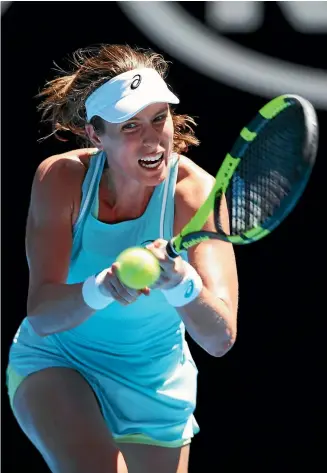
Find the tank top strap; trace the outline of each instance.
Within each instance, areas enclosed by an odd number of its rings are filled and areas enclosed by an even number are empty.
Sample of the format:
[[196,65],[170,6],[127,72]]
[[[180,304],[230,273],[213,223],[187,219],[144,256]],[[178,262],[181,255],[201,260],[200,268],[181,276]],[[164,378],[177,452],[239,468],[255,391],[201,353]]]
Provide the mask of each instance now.
[[80,247],[80,240],[83,226],[93,204],[95,195],[97,191],[102,174],[105,161],[106,161],[106,156],[104,152],[100,151],[91,157],[89,166],[82,185],[82,196],[79,214],[73,228],[73,244],[72,258],[73,260]]
[[178,167],[179,155],[173,152],[168,162],[168,171],[166,180],[156,187],[146,210],[146,221],[148,226],[154,230],[158,238],[167,239],[172,237],[174,220],[174,198],[178,172]]
[[173,236],[174,221],[175,209],[175,202],[174,198],[178,174],[178,170],[179,156],[177,153],[173,153],[171,157],[169,169],[169,178],[165,181],[165,185],[163,189],[163,195],[161,207],[159,229],[160,238],[168,240]]

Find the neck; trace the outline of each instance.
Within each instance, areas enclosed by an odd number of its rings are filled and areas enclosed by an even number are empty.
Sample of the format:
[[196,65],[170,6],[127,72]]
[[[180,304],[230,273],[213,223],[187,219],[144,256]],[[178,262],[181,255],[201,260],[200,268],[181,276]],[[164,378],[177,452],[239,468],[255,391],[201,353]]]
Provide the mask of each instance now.
[[136,218],[144,213],[154,190],[154,187],[143,186],[138,182],[132,180],[122,175],[114,173],[111,169],[107,168],[104,172],[103,177],[103,194],[106,206],[110,207],[110,212],[115,220],[120,220],[126,218]]

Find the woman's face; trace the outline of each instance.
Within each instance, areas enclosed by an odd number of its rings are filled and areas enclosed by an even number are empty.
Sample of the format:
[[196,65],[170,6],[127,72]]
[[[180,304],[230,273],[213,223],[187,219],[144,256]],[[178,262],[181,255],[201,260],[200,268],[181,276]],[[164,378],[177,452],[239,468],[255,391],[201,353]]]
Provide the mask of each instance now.
[[119,174],[138,182],[143,185],[148,186],[155,186],[164,180],[167,174],[167,166],[168,160],[172,152],[174,128],[172,118],[168,104],[164,103],[157,103],[147,107],[128,121],[118,124],[114,124],[105,122],[105,132],[98,137],[101,143],[100,149],[102,148],[107,154],[109,165],[114,174]]

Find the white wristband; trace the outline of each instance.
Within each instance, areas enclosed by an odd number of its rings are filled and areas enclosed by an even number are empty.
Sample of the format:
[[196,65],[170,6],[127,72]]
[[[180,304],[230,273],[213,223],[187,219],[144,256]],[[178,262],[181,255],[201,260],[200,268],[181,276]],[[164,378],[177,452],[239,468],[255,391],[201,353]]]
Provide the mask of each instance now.
[[89,307],[95,310],[100,310],[105,308],[115,300],[113,297],[104,295],[100,290],[99,285],[103,277],[103,273],[108,270],[104,270],[96,276],[94,275],[86,279],[82,287],[82,293],[84,301]]
[[167,300],[169,304],[175,307],[180,307],[184,306],[188,304],[198,297],[203,287],[203,283],[201,278],[197,271],[188,263],[184,261],[186,269],[186,274],[183,279],[178,285],[173,288],[165,290],[161,290]]

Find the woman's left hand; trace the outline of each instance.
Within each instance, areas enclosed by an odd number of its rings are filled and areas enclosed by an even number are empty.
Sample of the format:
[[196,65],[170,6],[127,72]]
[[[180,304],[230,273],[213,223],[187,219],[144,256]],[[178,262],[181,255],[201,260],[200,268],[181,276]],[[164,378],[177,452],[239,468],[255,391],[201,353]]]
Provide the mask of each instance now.
[[168,242],[162,239],[158,239],[145,247],[152,252],[154,256],[158,259],[161,269],[161,274],[159,278],[156,283],[151,286],[151,289],[168,289],[172,288],[176,286],[181,282],[185,275],[185,269],[184,260],[179,256],[174,259],[169,258],[166,252],[166,246]]

